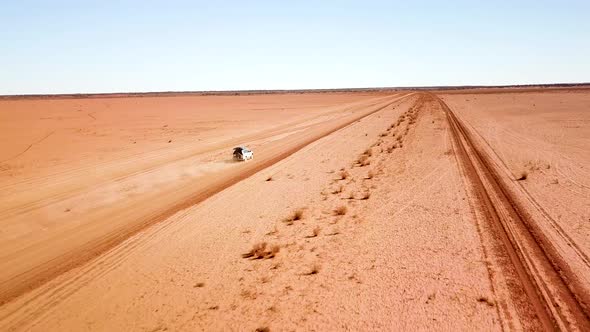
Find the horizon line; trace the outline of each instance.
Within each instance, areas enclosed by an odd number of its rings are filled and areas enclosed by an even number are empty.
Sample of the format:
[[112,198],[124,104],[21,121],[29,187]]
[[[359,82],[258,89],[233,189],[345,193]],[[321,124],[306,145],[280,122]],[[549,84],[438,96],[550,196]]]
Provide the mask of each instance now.
[[551,83],[529,84],[487,85],[462,85],[418,86],[380,87],[346,88],[329,88],[307,89],[256,89],[234,90],[196,90],[142,91],[120,92],[91,92],[69,93],[50,93],[14,94],[0,95],[0,99],[39,98],[97,98],[120,97],[130,97],[169,96],[190,94],[199,95],[237,95],[260,94],[301,93],[312,93],[316,92],[320,93],[341,92],[371,92],[417,90],[457,90],[480,89],[507,88],[556,88],[579,87],[590,87],[590,82],[582,82],[578,83]]

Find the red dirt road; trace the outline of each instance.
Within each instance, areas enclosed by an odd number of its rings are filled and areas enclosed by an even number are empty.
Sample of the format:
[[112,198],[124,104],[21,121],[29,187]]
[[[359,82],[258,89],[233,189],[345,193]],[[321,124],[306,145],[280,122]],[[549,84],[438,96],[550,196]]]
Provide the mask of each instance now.
[[[257,330],[329,330],[453,329],[474,330],[589,330],[589,207],[590,92],[578,89],[542,92],[462,94],[320,94],[4,101],[0,101],[0,115],[7,137],[3,138],[0,185],[7,194],[0,201],[0,260],[1,330]],[[229,162],[230,147],[240,144],[252,146],[256,154],[252,163]]]
[[[314,140],[354,120],[391,103],[392,97],[374,97],[364,102],[338,105],[336,109],[328,107],[309,112],[306,118],[294,113],[290,122],[280,125],[281,121],[253,116],[261,134],[244,135],[219,143],[217,137],[206,137],[211,143],[183,144],[175,149],[156,150],[143,153],[130,152],[121,160],[118,153],[109,154],[109,162],[97,163],[89,161],[85,165],[63,170],[56,166],[49,175],[29,179],[31,172],[37,172],[37,161],[26,164],[20,164],[14,159],[24,158],[28,148],[10,158],[6,167],[12,170],[11,165],[25,165],[26,172],[9,172],[3,189],[12,195],[1,206],[3,231],[0,282],[1,286],[0,298],[3,302],[90,258],[125,239],[135,232],[185,207],[195,204],[228,186],[281,159]],[[253,148],[264,147],[253,162],[238,168],[229,158],[227,151],[241,142],[246,143]],[[59,148],[77,149],[66,144],[51,146],[40,155],[32,151],[29,155],[42,161],[60,153]],[[207,123],[220,116],[208,111],[196,113],[199,123]],[[62,134],[72,141],[80,131],[62,127]],[[252,110],[245,108],[240,112],[226,112],[237,121],[244,121],[244,113]],[[105,142],[96,148],[103,152],[104,146],[121,144],[107,135]],[[250,122],[236,126],[245,133],[254,129],[243,128]],[[177,126],[186,125],[180,119],[180,125],[168,120]],[[96,103],[109,102],[96,99]],[[25,190],[35,186],[35,191]],[[163,105],[176,106],[168,102]],[[123,101],[113,100],[115,104]],[[6,116],[15,114],[6,112]],[[102,130],[113,130],[109,127]]]

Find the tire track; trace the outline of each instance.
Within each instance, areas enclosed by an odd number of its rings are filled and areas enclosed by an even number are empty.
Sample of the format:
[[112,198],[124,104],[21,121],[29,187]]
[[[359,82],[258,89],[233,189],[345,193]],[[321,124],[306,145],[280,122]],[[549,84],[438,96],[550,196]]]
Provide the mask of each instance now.
[[[541,213],[551,227],[555,229],[555,231],[563,242],[574,251],[580,261],[585,266],[586,272],[590,272],[590,258],[576,242],[551,215],[534,197],[526,187],[522,183],[518,182],[517,184],[522,193],[530,203],[532,205]],[[502,171],[505,177],[509,178],[514,177],[508,166],[497,152],[492,147],[490,143],[471,125],[469,123],[463,122],[463,127],[470,127],[469,131],[474,133],[493,155],[492,161],[499,172]],[[561,172],[559,167],[555,167],[556,171],[562,176],[572,182],[569,177]],[[558,159],[568,159],[567,156],[561,155]],[[577,194],[583,196],[583,194],[575,191],[571,191]]]
[[436,97],[446,114],[457,149],[458,158],[467,171],[468,181],[473,186],[469,189],[476,204],[498,236],[509,257],[527,296],[543,326],[547,330],[590,330],[589,316],[584,305],[587,300],[584,293],[575,294],[567,280],[573,280],[576,276],[564,275],[571,271],[563,271],[552,258],[560,255],[550,251],[553,247],[543,241],[530,225],[535,223],[505,186],[488,156],[478,149],[473,142],[469,133],[447,105],[440,98]]
[[48,138],[56,132],[54,131],[52,131],[38,140],[28,145],[29,146],[19,153],[11,157],[4,160],[0,161],[1,163],[5,162],[10,161],[19,157],[25,153],[29,150],[35,145],[39,144]]
[[[23,294],[29,292],[54,279],[58,276],[93,259],[149,226],[154,225],[181,210],[196,204],[234,184],[266,168],[287,157],[321,138],[331,134],[361,119],[384,109],[397,102],[414,94],[411,93],[393,97],[376,105],[371,105],[369,110],[359,112],[344,119],[338,118],[334,124],[328,125],[320,123],[315,127],[310,127],[310,131],[293,140],[274,145],[274,149],[269,150],[266,157],[247,164],[241,169],[221,177],[212,179],[200,190],[188,193],[190,188],[180,188],[172,192],[172,196],[180,198],[175,202],[152,214],[146,216],[132,225],[127,225],[113,230],[100,237],[87,242],[84,246],[71,251],[53,260],[22,273],[3,283],[0,292],[0,304],[6,303]],[[69,234],[68,236],[74,236],[77,234]],[[99,224],[94,227],[101,227]]]

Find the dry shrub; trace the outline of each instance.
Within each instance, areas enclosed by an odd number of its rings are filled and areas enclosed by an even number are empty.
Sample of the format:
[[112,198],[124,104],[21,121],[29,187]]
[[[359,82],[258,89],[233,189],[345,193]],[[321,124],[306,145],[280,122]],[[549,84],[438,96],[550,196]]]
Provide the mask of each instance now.
[[374,176],[375,175],[373,171],[371,169],[367,174],[366,180],[367,179],[372,179]]
[[362,165],[364,161],[366,161],[369,157],[366,155],[361,155],[356,161],[356,163]]
[[241,297],[245,299],[249,299],[253,300],[257,298],[257,293],[245,289],[240,292]]
[[361,196],[361,200],[367,200],[369,199],[371,195],[370,192],[366,192]]
[[254,331],[257,332],[270,332],[270,328],[266,327],[259,327]]
[[265,255],[265,250],[267,246],[267,242],[261,242],[253,245],[252,249],[248,252],[242,255],[243,258],[248,258],[252,257],[256,259],[263,258]]
[[293,216],[292,220],[301,220],[303,217],[303,210],[301,209],[297,209],[293,214]]
[[339,187],[333,191],[332,190],[332,194],[338,194],[342,192],[343,190],[343,186],[341,185],[339,185]]
[[334,210],[334,214],[337,215],[345,215],[347,213],[347,209],[348,210],[346,206],[339,206]]
[[349,173],[346,171],[341,171],[339,174],[339,180],[344,180],[348,178],[349,177]]
[[385,132],[382,133],[378,136],[383,137],[387,136],[387,133]]
[[260,242],[253,245],[252,249],[248,253],[242,254],[242,258],[264,259],[263,258],[269,259],[275,257],[280,250],[280,246],[275,244],[269,248],[266,242]]
[[292,225],[294,221],[302,220],[304,212],[303,209],[297,209],[289,216],[283,221],[289,225]]
[[361,167],[364,167],[370,165],[370,160],[368,156],[364,155],[359,159],[359,160]]
[[373,149],[369,148],[365,150],[363,154],[370,157],[372,156],[372,150]]
[[277,255],[280,250],[280,246],[277,244],[273,245],[272,244],[270,251],[265,258],[273,258]]
[[273,177],[271,176],[269,176],[266,180],[267,182],[272,181],[273,181]]
[[524,171],[521,171],[517,177],[518,182],[519,181],[526,180],[528,176],[528,172],[526,170],[522,170]]
[[320,266],[316,264],[314,264],[309,271],[309,272],[303,274],[306,275],[313,275],[318,274],[320,270]]
[[319,226],[317,226],[313,229],[312,234],[310,237],[317,237],[319,235],[320,231],[321,230]]

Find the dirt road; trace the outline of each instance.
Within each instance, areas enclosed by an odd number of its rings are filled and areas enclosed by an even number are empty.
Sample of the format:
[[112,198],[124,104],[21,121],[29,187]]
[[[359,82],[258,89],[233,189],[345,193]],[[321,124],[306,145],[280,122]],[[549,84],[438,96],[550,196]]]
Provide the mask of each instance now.
[[[579,276],[570,269],[564,258],[569,252],[558,252],[562,244],[549,241],[545,230],[529,212],[533,207],[528,209],[518,201],[518,189],[510,178],[503,177],[495,168],[493,161],[487,155],[483,148],[478,148],[471,135],[449,107],[439,99],[452,129],[455,147],[465,176],[470,185],[472,199],[478,206],[479,219],[490,224],[485,226],[496,240],[503,243],[504,256],[508,257],[511,263],[511,268],[521,282],[522,289],[527,295],[541,324],[547,331],[556,327],[560,330],[585,330],[590,329],[589,317],[586,305],[589,301],[587,283],[578,283]],[[584,256],[574,256],[582,261]],[[584,274],[579,275],[584,279]]]
[[[429,93],[363,96],[355,100],[338,98],[303,117],[298,109],[276,126],[206,146],[201,143],[181,147],[153,160],[155,166],[136,165],[140,172],[130,172],[115,181],[122,187],[151,183],[148,189],[103,203],[104,192],[77,188],[53,203],[57,210],[87,201],[102,208],[82,210],[78,231],[63,231],[53,225],[37,251],[28,241],[42,238],[25,222],[38,219],[35,205],[23,205],[26,197],[2,201],[2,220],[12,231],[3,233],[0,245],[13,256],[2,256],[3,295],[7,301],[0,308],[0,330],[257,330],[327,330],[455,329],[474,330],[588,330],[588,282],[587,245],[590,234],[572,224],[580,217],[588,219],[584,197],[589,194],[581,167],[588,164],[587,155],[578,152],[589,140],[587,130],[566,138],[565,162],[546,169],[533,171],[520,180],[511,157],[517,149],[494,135],[509,133],[521,142],[534,142],[549,154],[555,148],[546,142],[555,130],[545,130],[545,136],[538,137],[535,130],[512,132],[512,114],[532,120],[527,110],[489,111],[501,100],[515,98],[510,105],[559,99],[572,103],[586,100],[590,94],[526,93],[519,95],[434,95]],[[551,196],[541,184],[549,170],[561,176],[551,191],[570,193],[570,209],[545,205]],[[211,165],[227,157],[227,147],[246,142],[256,153],[252,163]],[[30,185],[34,178],[17,177],[4,185]],[[195,168],[199,170],[179,178],[169,175]],[[20,288],[16,276],[24,276],[29,285]],[[47,250],[61,240],[64,251]],[[110,162],[113,175],[122,165]],[[531,150],[520,144],[520,156]],[[41,255],[46,250],[59,260]],[[583,127],[587,113],[579,113]],[[25,212],[30,218],[14,219]],[[53,188],[67,186],[56,181]],[[30,231],[18,233],[19,226]]]
[[[34,178],[35,182],[24,180],[10,182],[2,188],[12,195],[2,204],[1,225],[3,229],[1,247],[0,298],[3,302],[50,279],[55,276],[93,257],[145,227],[163,219],[182,208],[190,206],[290,154],[320,137],[393,102],[391,97],[377,97],[361,103],[346,104],[335,110],[331,109],[268,130],[203,149],[201,144],[181,154],[169,153],[174,157],[147,164],[143,162],[140,169],[127,158],[122,163],[115,159],[96,168],[98,177],[86,176],[87,167],[54,174],[47,178]],[[255,149],[261,148],[255,161],[239,167],[229,159],[231,150],[238,142],[245,142]],[[29,186],[36,187],[35,191],[25,190]]]

